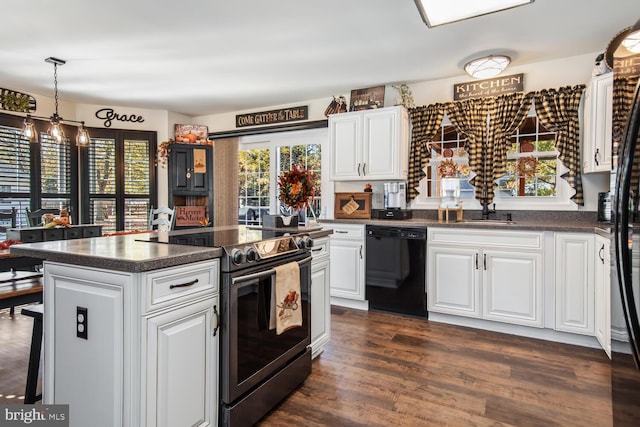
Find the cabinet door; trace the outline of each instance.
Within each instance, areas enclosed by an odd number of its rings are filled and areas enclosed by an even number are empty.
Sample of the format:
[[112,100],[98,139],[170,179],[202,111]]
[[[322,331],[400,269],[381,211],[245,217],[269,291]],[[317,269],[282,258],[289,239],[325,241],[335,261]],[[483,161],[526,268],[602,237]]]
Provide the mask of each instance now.
[[146,362],[142,366],[147,366],[146,389],[146,425],[161,426],[217,426],[217,374],[218,364],[217,335],[213,337],[213,329],[216,325],[214,310],[219,308],[218,296],[189,305],[183,306],[149,318],[146,322],[147,338]]
[[313,260],[311,268],[311,336],[312,359],[322,352],[324,345],[330,340],[330,284],[329,280],[330,270],[330,263],[328,258],[323,258],[319,261]]
[[186,148],[172,147],[169,159],[169,172],[171,177],[170,184],[172,187],[173,191],[189,191],[190,187],[190,181],[188,178],[189,169],[192,162],[191,150]]
[[[45,362],[43,384],[44,403],[68,403],[73,426],[120,426],[126,418],[122,404],[128,400],[129,378],[124,375],[130,361],[125,359],[124,336],[124,288],[112,284],[123,282],[130,285],[126,276],[102,272],[99,276],[86,269],[80,269],[76,272],[74,268],[46,265],[45,270],[45,281],[48,293],[45,297],[45,313],[44,324]],[[79,337],[76,332],[78,326],[77,311],[78,307],[86,308],[85,323],[86,338]],[[96,403],[101,408],[96,418]]]
[[594,238],[593,234],[573,233],[555,233],[555,256],[556,260],[555,277],[556,309],[555,330],[590,335],[594,336],[594,262]]
[[362,179],[361,173],[362,165],[362,113],[357,112],[355,113],[345,113],[331,116],[329,120],[330,160],[330,178],[337,181],[342,180],[357,180]]
[[483,281],[483,319],[493,320],[529,326],[543,327],[542,309],[543,305],[543,286],[542,255],[538,253],[517,252],[513,251],[507,252],[501,251],[485,250],[482,255]]
[[598,235],[596,237],[596,246],[595,250],[596,254],[594,262],[595,268],[595,335],[601,346],[608,356],[611,358],[611,339],[610,292],[610,240]]
[[583,123],[584,127],[583,168],[585,173],[596,172],[609,172],[611,167],[612,139],[613,95],[613,72],[592,78],[585,93]]
[[473,317],[480,317],[480,297],[479,252],[475,249],[429,246],[428,251],[428,277],[427,302],[429,311]]
[[399,148],[399,136],[398,117],[399,109],[384,109],[371,112],[367,111],[364,115],[363,158],[362,175],[369,179],[399,179],[400,170],[399,172],[400,165],[399,158],[401,154]]
[[330,278],[331,296],[359,300],[363,302],[365,298],[364,291],[364,240],[341,240],[332,238],[331,242],[330,263]]
[[[207,193],[209,190],[209,182],[211,179],[212,173],[211,169],[212,165],[211,153],[212,151],[211,147],[205,146],[190,146],[172,145],[169,160],[170,187],[174,193]],[[204,162],[205,173],[196,173],[196,161],[200,162]],[[203,166],[199,165],[201,169]]]

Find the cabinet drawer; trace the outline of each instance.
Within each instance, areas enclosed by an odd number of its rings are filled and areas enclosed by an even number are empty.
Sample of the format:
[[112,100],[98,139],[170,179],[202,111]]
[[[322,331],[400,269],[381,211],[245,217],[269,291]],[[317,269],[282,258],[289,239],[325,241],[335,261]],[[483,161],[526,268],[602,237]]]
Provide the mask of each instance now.
[[338,224],[328,224],[328,228],[333,229],[333,233],[330,238],[349,239],[364,239],[364,225]]
[[322,259],[329,256],[329,238],[322,238],[314,240],[314,245],[311,249],[311,254],[314,260]]
[[543,250],[543,234],[539,232],[534,232],[518,230],[505,231],[492,229],[490,230],[471,230],[467,228],[463,229],[441,228],[428,228],[428,244],[473,246],[488,247],[506,249],[520,249],[535,250],[539,251]]
[[11,239],[20,241],[24,243],[43,242],[43,235],[42,230],[7,230],[7,239]]
[[209,294],[213,294],[219,290],[219,259],[181,266],[152,272],[147,275],[145,288],[146,294],[143,299],[145,312],[167,307]]
[[102,233],[101,234],[102,227],[100,226],[95,226],[91,227],[84,227],[82,231],[83,235],[81,236],[87,238],[90,237],[100,237]]
[[65,229],[64,230],[64,238],[67,239],[73,239],[82,238],[83,236],[83,230],[79,228],[67,228]]
[[43,232],[43,237],[44,241],[57,240],[64,240],[65,230],[64,228],[52,228],[50,229],[44,229]]

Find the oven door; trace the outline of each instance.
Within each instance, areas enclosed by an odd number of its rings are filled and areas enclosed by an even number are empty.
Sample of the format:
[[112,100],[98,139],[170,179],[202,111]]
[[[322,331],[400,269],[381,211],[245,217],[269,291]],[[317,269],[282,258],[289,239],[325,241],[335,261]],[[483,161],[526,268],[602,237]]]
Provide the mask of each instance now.
[[269,330],[269,319],[271,303],[271,294],[275,276],[274,267],[283,264],[282,260],[237,272],[223,274],[222,314],[221,389],[221,399],[226,404],[230,404],[280,369],[302,352],[310,345],[310,311],[311,257],[306,253],[285,260],[298,262],[300,269],[300,276],[302,319],[302,327],[292,328],[277,336],[275,329]]

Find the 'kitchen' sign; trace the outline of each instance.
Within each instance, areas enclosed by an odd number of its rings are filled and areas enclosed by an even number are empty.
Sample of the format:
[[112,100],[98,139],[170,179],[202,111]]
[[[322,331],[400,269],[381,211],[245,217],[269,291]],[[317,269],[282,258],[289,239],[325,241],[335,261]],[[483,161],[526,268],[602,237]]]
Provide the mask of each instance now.
[[489,79],[462,83],[454,85],[454,100],[462,100],[474,98],[479,98],[491,96],[497,96],[512,93],[524,91],[524,74],[520,73],[515,75],[505,76]]
[[282,108],[282,109],[253,113],[238,115],[236,115],[236,127],[241,127],[272,124],[303,120],[308,120],[308,106],[300,106],[298,107]]

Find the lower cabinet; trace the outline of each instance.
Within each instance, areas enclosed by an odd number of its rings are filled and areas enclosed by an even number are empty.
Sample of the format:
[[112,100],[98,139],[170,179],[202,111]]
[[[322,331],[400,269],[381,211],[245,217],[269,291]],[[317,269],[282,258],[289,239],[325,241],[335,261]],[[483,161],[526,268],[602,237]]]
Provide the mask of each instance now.
[[330,339],[330,258],[330,242],[328,237],[314,239],[314,247],[312,248],[311,281],[311,338],[312,358],[317,357],[323,350],[324,346]]
[[611,356],[611,272],[610,239],[596,234],[595,239],[595,259],[594,263],[595,275],[595,334],[596,338],[610,359]]
[[333,223],[329,225],[333,229],[333,233],[330,238],[331,243],[330,262],[330,270],[331,296],[361,301],[365,301],[365,254],[364,225],[356,224],[343,224]]
[[555,258],[556,262],[555,273],[555,329],[560,331],[594,336],[595,320],[594,313],[595,307],[594,276],[594,235],[586,233],[555,233]]
[[46,285],[44,314],[45,336],[43,395],[45,404],[69,403],[71,426],[217,426],[218,368],[219,259],[141,273],[130,273],[44,262],[44,276]]
[[146,318],[147,341],[146,365],[147,369],[146,388],[146,426],[216,426],[217,397],[217,385],[218,348],[212,329],[213,320],[219,306],[218,296],[174,309]]
[[428,263],[427,298],[429,311],[484,319],[528,326],[543,327],[543,272],[542,251],[543,239],[541,233],[451,229],[429,228],[428,233]]

